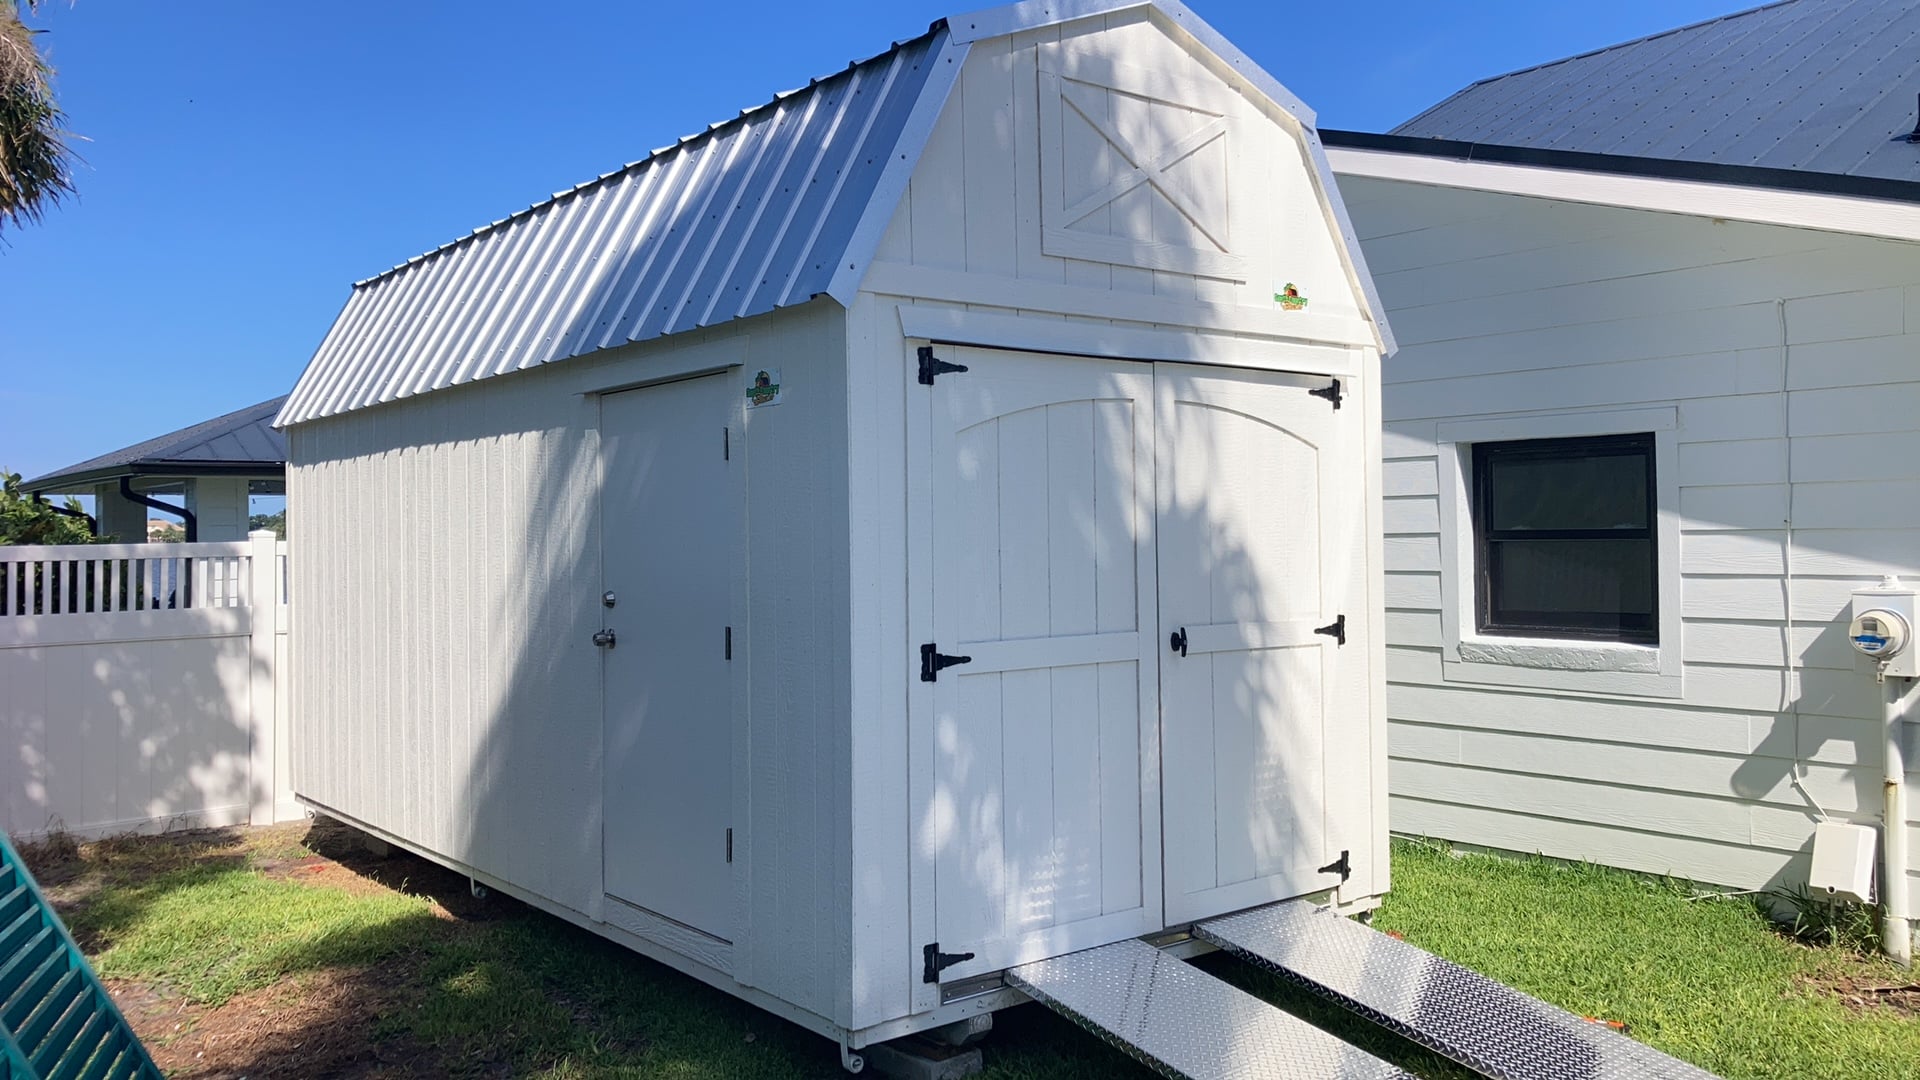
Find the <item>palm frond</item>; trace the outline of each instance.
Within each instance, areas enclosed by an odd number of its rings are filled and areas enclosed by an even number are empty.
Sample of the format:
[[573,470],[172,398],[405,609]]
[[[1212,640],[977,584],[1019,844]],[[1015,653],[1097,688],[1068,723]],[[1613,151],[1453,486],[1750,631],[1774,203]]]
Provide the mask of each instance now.
[[36,33],[22,22],[20,0],[0,0],[0,227],[10,222],[17,226],[36,221],[74,189],[71,170],[73,155],[67,144],[64,117],[55,100],[52,87],[52,69],[36,45]]

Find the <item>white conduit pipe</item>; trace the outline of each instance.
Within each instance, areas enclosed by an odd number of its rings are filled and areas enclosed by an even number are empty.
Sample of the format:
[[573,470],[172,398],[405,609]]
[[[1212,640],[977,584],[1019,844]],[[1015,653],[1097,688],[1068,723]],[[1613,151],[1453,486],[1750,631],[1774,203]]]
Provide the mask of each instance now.
[[1886,677],[1884,700],[1885,746],[1883,761],[1883,838],[1884,868],[1881,904],[1881,932],[1884,953],[1903,968],[1912,966],[1912,934],[1909,922],[1908,847],[1904,756],[1902,742],[1903,698],[1913,680]]

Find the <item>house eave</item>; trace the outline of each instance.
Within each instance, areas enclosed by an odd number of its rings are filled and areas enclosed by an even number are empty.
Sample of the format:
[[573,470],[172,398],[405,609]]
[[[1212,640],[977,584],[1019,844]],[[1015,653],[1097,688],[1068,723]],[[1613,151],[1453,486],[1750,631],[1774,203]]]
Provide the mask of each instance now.
[[86,494],[99,483],[116,481],[121,477],[153,477],[182,478],[243,476],[247,477],[278,478],[284,475],[284,462],[273,463],[256,461],[242,462],[180,461],[156,460],[115,465],[80,471],[38,477],[21,485],[22,489],[32,494]]
[[1336,175],[1400,181],[1505,194],[1905,240],[1920,241],[1920,183],[1559,151],[1552,151],[1338,131],[1322,131],[1330,162]]

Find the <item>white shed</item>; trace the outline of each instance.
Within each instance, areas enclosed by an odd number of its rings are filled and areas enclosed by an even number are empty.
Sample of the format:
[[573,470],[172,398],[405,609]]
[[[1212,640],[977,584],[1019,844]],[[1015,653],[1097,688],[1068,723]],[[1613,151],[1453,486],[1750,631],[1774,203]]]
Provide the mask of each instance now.
[[280,415],[290,437],[289,499],[298,520],[294,785],[309,804],[857,1048],[1019,1001],[997,976],[1010,965],[1149,934],[1276,899],[1315,894],[1364,908],[1387,888],[1377,368],[1387,333],[1305,107],[1179,3],[1022,4],[940,21],[928,33],[359,284]]

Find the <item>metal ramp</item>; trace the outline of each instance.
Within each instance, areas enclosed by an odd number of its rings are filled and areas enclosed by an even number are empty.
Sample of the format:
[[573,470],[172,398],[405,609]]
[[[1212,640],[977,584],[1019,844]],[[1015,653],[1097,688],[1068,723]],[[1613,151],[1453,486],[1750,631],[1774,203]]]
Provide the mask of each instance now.
[[0,1080],[162,1080],[162,1076],[133,1033],[4,835],[0,832]]
[[1387,935],[1301,900],[1263,907],[1196,925],[1195,936],[1260,966],[1379,1025],[1496,1080],[1712,1080],[1712,1074]]
[[1143,942],[1130,940],[1012,968],[1005,974],[1009,983],[1165,1076],[1195,1080],[1412,1080],[1412,1075]]

